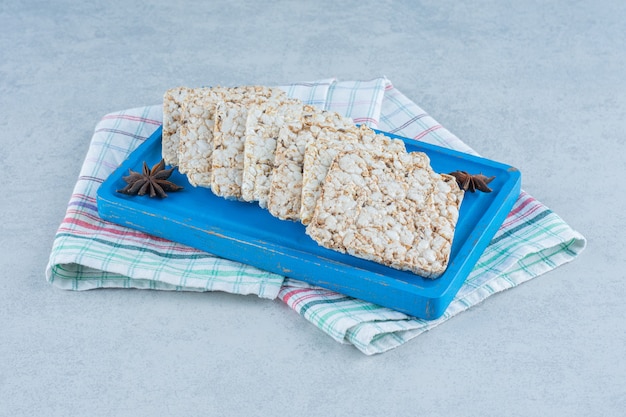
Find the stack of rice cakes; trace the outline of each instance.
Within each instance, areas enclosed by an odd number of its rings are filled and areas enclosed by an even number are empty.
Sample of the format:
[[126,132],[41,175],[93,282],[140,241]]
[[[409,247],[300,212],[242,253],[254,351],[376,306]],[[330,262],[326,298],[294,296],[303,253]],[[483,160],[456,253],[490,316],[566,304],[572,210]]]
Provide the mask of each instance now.
[[460,207],[464,194],[452,176],[433,172],[427,155],[420,152],[407,152],[403,142],[377,133],[365,126],[356,126],[352,120],[334,112],[323,110],[288,97],[281,89],[258,86],[237,87],[188,88],[180,87],[169,90],[164,94],[162,152],[166,163],[177,166],[192,185],[210,188],[217,196],[249,202],[255,201],[277,218],[302,222],[306,227],[306,233],[321,246],[430,278],[440,277],[447,267]]

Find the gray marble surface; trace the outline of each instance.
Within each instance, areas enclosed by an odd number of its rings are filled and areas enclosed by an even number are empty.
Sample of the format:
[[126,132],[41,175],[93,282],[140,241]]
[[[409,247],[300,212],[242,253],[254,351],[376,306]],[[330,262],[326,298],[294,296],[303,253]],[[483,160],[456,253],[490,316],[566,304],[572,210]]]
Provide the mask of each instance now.
[[[626,318],[625,201],[622,183],[626,162],[626,3],[619,1],[402,1],[232,2],[31,0],[0,2],[0,164],[2,173],[0,279],[0,416],[244,416],[265,415],[340,416],[529,416],[621,416],[626,408]],[[101,290],[77,293],[58,290],[45,282],[44,271],[55,232],[61,221],[96,122],[107,112],[160,103],[164,90],[179,85],[259,83],[270,85],[323,78],[370,79],[384,74],[404,93],[481,154],[517,167],[523,172],[523,187],[588,238],[588,247],[579,259],[512,290],[501,293],[401,347],[369,358],[352,347],[338,344],[281,303],[220,293],[203,294],[129,290]]]

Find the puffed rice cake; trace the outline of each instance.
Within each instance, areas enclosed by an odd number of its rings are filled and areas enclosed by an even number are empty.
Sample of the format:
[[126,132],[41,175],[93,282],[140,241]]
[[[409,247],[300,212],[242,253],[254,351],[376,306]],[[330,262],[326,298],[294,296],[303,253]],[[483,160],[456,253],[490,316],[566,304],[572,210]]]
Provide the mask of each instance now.
[[401,270],[407,270],[427,278],[438,278],[445,270],[449,260],[451,247],[463,193],[452,176],[435,173],[430,166],[429,158],[422,152],[397,152],[357,149],[339,153],[332,163],[325,180],[311,221],[305,232],[322,246],[361,258],[371,260]]
[[262,104],[271,98],[276,99],[287,99],[286,93],[282,90],[259,86],[245,88],[240,91],[235,90],[233,95],[229,92],[223,95],[223,100],[217,103],[215,113],[215,121],[213,139],[213,151],[211,157],[211,188],[214,194],[223,197],[233,199],[241,199],[241,189],[244,166],[244,153],[246,126],[248,110],[251,106]]
[[266,208],[270,189],[277,139],[281,127],[285,126],[293,130],[301,130],[303,104],[300,100],[291,98],[284,99],[280,98],[276,99],[271,98],[263,104],[252,106],[248,111],[244,148],[244,165],[241,189],[241,196],[244,201],[257,201],[260,207]]
[[212,179],[212,159],[214,147],[215,113],[218,103],[226,102],[238,102],[245,98],[270,89],[269,87],[250,86],[234,87],[227,87],[216,86],[189,89],[188,93],[181,101],[180,118],[182,122],[178,130],[178,146],[177,155],[179,171],[187,176],[190,183],[194,186],[211,187]]
[[223,94],[229,89],[225,87],[204,87],[191,89],[189,93],[182,102],[181,111],[181,118],[183,122],[179,128],[177,156],[179,171],[187,176],[189,183],[194,186],[211,187],[211,158],[213,150],[213,134],[215,122],[214,116],[217,103],[222,100]]
[[300,215],[300,220],[305,226],[310,223],[315,207],[321,191],[321,187],[331,164],[334,158],[339,152],[358,148],[380,150],[387,149],[391,151],[405,152],[405,146],[403,141],[396,139],[392,139],[382,134],[378,134],[365,125],[360,125],[356,135],[348,135],[338,132],[334,135],[321,135],[314,141],[307,143],[305,150],[303,169],[302,191]]
[[320,134],[326,134],[329,129],[348,133],[357,129],[352,120],[335,112],[322,110],[306,104],[303,108],[302,126],[300,130],[292,130],[286,126],[280,129],[276,147],[274,164],[267,207],[272,215],[283,220],[299,220],[300,215],[304,153],[307,142],[316,140]]
[[164,93],[163,102],[163,116],[162,139],[162,156],[166,164],[173,165],[178,165],[179,128],[184,121],[182,115],[182,106],[184,101],[192,90],[186,87],[177,87],[168,90]]

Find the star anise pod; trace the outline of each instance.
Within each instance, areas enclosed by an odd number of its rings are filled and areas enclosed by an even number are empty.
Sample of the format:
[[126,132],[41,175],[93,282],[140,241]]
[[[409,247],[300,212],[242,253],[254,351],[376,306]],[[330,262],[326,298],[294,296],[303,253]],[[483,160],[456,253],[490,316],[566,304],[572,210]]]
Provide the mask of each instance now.
[[460,188],[466,191],[474,192],[477,190],[488,193],[493,190],[487,186],[496,176],[488,177],[481,174],[476,174],[472,175],[465,171],[455,171],[448,174],[455,177],[456,181]]
[[145,161],[143,163],[143,168],[141,173],[129,169],[129,175],[121,178],[128,184],[122,189],[116,191],[128,195],[143,195],[147,194],[151,197],[158,197],[163,198],[167,197],[166,191],[173,192],[181,190],[183,187],[179,186],[168,180],[174,169],[165,169],[165,163],[163,159],[150,169]]

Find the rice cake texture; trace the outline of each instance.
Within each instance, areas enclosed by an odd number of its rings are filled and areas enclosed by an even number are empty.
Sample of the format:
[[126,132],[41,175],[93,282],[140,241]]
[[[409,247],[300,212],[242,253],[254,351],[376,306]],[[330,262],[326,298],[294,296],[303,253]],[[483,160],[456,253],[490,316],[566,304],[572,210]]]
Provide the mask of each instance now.
[[166,91],[163,98],[163,116],[162,139],[162,156],[166,164],[175,166],[178,165],[178,156],[179,134],[180,126],[184,121],[182,116],[183,110],[183,103],[192,90],[186,87],[176,87]]
[[321,135],[329,135],[331,131],[340,132],[344,135],[356,134],[357,128],[351,119],[343,116],[336,112],[322,110],[313,106],[305,105],[303,109],[301,129],[292,130],[286,126],[280,129],[276,147],[274,164],[267,207],[272,215],[282,220],[299,220],[300,214],[304,155],[306,144],[317,139]]
[[228,88],[221,87],[205,87],[192,89],[182,103],[181,117],[183,121],[179,130],[179,139],[177,155],[179,171],[187,176],[189,183],[194,186],[211,187],[211,158],[213,150],[213,134],[215,122],[214,116],[216,106]]
[[322,246],[361,258],[371,260],[401,270],[407,270],[427,278],[438,278],[445,270],[449,260],[451,247],[463,193],[452,176],[436,174],[430,166],[428,157],[422,152],[399,152],[356,149],[339,153],[332,163],[327,175],[311,222],[306,229],[306,233]]
[[270,98],[263,104],[251,106],[248,110],[246,122],[244,150],[244,165],[241,189],[241,196],[244,201],[257,201],[260,207],[266,208],[269,196],[277,139],[281,127],[286,127],[292,130],[299,130],[302,126],[302,119],[303,103],[297,99]]
[[215,120],[213,140],[213,150],[211,158],[211,188],[214,194],[222,197],[234,199],[241,199],[241,189],[244,166],[245,133],[248,110],[251,106],[262,104],[271,98],[276,99],[286,99],[287,97],[284,91],[267,87],[255,86],[233,94],[227,93],[223,95],[223,100],[217,103],[215,113]]
[[266,94],[269,90],[286,94],[281,90],[258,86],[224,87],[206,87],[191,89],[182,102],[181,118],[183,122],[179,128],[178,159],[178,167],[180,172],[186,175],[190,183],[194,186],[211,187],[212,179],[212,159],[214,147],[215,113],[218,104],[226,101],[231,102],[238,102],[257,94]]
[[305,150],[303,169],[302,191],[300,215],[300,220],[305,226],[310,223],[318,199],[321,191],[321,187],[334,158],[339,152],[357,149],[388,150],[392,152],[405,152],[404,142],[398,139],[392,139],[382,134],[378,134],[363,124],[357,131],[357,135],[320,135],[318,139],[307,144]]

